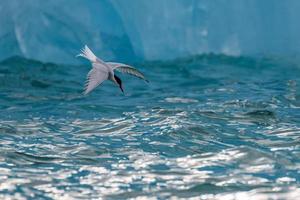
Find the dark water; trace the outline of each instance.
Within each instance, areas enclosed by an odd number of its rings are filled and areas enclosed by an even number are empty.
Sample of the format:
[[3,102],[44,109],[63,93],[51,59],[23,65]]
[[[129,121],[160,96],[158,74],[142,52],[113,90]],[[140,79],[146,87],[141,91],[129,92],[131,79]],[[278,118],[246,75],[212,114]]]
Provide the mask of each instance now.
[[106,82],[89,96],[82,96],[82,88],[89,66],[67,66],[42,63],[15,57],[0,63],[0,199],[98,199],[102,197],[107,199],[144,198],[157,197],[161,199],[169,198],[236,199],[300,199],[300,75],[300,66],[297,62],[285,61],[278,58],[269,59],[265,58],[255,59],[244,57],[228,57],[220,55],[205,55],[175,61],[142,63],[137,65],[150,81],[150,85],[126,75],[120,75],[124,80],[125,96],[111,82]]

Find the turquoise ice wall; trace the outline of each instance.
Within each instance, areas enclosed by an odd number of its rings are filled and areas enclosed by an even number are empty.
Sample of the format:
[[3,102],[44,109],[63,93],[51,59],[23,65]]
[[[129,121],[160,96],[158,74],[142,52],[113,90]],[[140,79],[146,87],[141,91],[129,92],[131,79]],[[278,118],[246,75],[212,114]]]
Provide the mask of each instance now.
[[170,59],[178,57],[211,52],[232,55],[265,55],[298,56],[300,52],[300,0],[294,0],[163,0],[85,0],[50,0],[46,1],[36,0],[1,0],[0,5],[0,60],[15,55],[19,55],[39,60],[63,63],[74,63],[79,61],[73,58],[83,44],[87,44],[106,60],[115,59],[125,61],[163,59]]

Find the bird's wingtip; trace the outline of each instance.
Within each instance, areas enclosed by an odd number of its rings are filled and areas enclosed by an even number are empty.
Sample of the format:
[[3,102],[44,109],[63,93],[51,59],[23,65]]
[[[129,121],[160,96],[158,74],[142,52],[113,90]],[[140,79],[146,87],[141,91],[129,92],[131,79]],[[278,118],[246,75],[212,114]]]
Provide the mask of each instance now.
[[84,55],[82,54],[78,54],[74,57],[78,58],[76,57],[82,57]]
[[85,89],[82,91],[82,95],[87,96],[87,95],[90,91],[89,92],[85,86]]

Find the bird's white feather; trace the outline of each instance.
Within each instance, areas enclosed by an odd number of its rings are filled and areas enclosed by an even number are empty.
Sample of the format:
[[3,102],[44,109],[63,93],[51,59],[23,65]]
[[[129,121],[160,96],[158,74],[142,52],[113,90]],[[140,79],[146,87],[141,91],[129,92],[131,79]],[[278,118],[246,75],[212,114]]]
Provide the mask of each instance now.
[[76,56],[80,56],[83,57],[87,59],[91,62],[97,62],[97,56],[95,56],[95,54],[91,51],[87,45],[86,44],[82,50],[81,48],[81,53]]
[[95,63],[94,65],[93,63],[93,67],[89,72],[87,76],[87,79],[84,93],[85,95],[92,91],[94,89],[98,86],[104,81],[108,79],[109,75],[109,72],[107,68],[103,65],[99,63]]

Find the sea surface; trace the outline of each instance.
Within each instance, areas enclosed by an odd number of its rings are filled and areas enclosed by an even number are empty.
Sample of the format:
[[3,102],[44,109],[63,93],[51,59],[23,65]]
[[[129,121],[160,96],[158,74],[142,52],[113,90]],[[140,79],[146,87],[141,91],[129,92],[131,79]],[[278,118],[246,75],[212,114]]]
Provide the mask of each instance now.
[[86,75],[90,68],[89,62],[79,66],[72,66],[47,63],[15,57],[2,61],[0,67],[0,199],[173,199],[292,199],[300,199],[300,61],[283,59],[279,57],[233,57],[222,55],[207,54],[169,61],[160,61],[132,63],[146,75],[150,84],[125,74],[118,75],[123,79],[125,95],[115,85],[107,81],[88,96],[82,95]]

